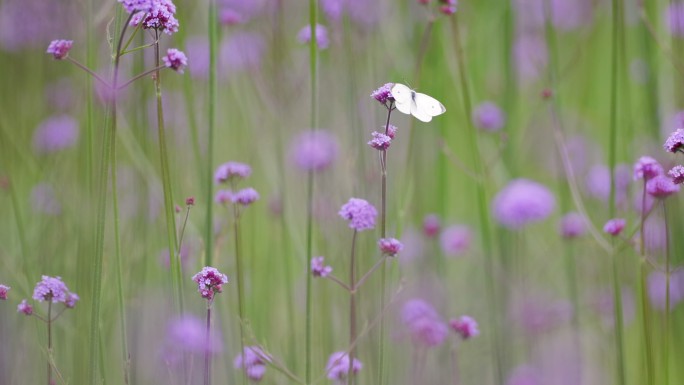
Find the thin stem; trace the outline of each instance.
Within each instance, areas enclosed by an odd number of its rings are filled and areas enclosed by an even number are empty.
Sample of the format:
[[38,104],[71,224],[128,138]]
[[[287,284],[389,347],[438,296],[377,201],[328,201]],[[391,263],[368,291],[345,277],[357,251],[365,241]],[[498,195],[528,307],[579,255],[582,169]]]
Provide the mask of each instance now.
[[[240,352],[244,355],[244,321],[245,317],[244,306],[244,274],[242,264],[242,260],[240,244],[240,234],[239,230],[240,218],[240,211],[237,203],[233,203],[234,227],[235,261],[236,266],[238,299],[238,310],[240,333]],[[244,385],[247,382],[246,371],[242,370],[242,379]]]
[[[370,277],[373,272],[384,265],[387,258],[386,256],[382,256],[372,267],[369,271],[368,271],[358,280],[356,284],[352,289],[355,293],[356,292],[362,287],[366,280]],[[382,303],[384,308],[384,300]],[[382,321],[381,324],[382,326]]]
[[208,101],[208,106],[207,149],[207,155],[205,169],[206,187],[205,196],[206,205],[205,226],[205,266],[211,266],[214,252],[213,247],[214,236],[213,231],[213,205],[209,202],[213,202],[213,155],[214,151],[213,147],[215,126],[216,120],[215,111],[217,96],[217,63],[218,41],[218,20],[216,8],[216,0],[210,0],[208,10],[209,59]]
[[149,70],[135,76],[117,88],[117,90],[120,90],[125,88],[132,83],[137,80],[144,77],[155,73],[167,67],[163,66],[159,66],[157,67]]
[[72,63],[92,76],[97,80],[107,87],[111,89],[111,85],[108,83],[98,75],[87,67],[81,63],[74,59],[69,56],[65,57]]
[[664,328],[665,338],[663,344],[663,359],[665,367],[664,370],[664,385],[669,385],[670,366],[669,361],[670,327],[670,320],[671,316],[670,314],[671,294],[670,285],[671,279],[670,260],[669,231],[667,218],[668,214],[666,209],[665,200],[663,199],[662,203],[665,228],[665,270],[666,280],[665,284],[666,288],[665,295],[665,313]]
[[336,283],[346,290],[350,292],[354,289],[350,287],[345,283],[340,280],[340,279],[335,276],[331,274],[332,275],[328,275],[326,278]]
[[154,47],[154,45],[158,42],[155,42],[146,44],[130,49],[131,50],[126,50],[122,52],[122,55],[124,55],[142,50],[148,48]]
[[[387,198],[386,194],[387,186],[387,151],[386,149],[381,152],[381,162],[382,182],[381,191],[381,238],[386,238],[386,212]],[[384,318],[380,320],[379,332],[378,367],[378,384],[383,385],[385,380],[385,329]],[[387,294],[387,270],[384,265],[385,258],[382,258],[378,265],[382,265],[380,280],[381,289],[380,304],[380,308],[384,308]],[[385,129],[385,135],[388,135],[391,115],[393,108],[393,102],[390,102],[387,117]],[[360,286],[365,279],[362,277],[358,285]],[[375,270],[375,266],[371,269]]]
[[48,303],[47,327],[48,341],[47,354],[48,352],[47,367],[47,384],[52,385],[52,366],[50,362],[50,358],[52,355],[52,331],[51,326],[52,322],[51,318],[52,304],[52,300],[49,300]]
[[622,293],[619,280],[619,261],[617,254],[613,254],[612,257],[613,272],[612,276],[613,288],[613,296],[615,320],[615,330],[616,334],[615,338],[616,348],[616,355],[619,384],[625,385],[624,366],[624,357],[623,350],[624,344],[623,329],[624,325],[623,318],[622,297]]
[[647,266],[644,262],[645,258],[645,237],[646,215],[646,180],[644,177],[642,191],[639,236],[640,242],[639,250],[641,258],[639,263],[640,267],[640,297],[642,317],[643,334],[645,349],[648,384],[654,384],[655,378],[654,370],[653,351],[650,324],[646,278],[647,272]]
[[[356,294],[354,290],[350,291],[349,313],[349,317],[350,337],[349,335],[350,346],[355,342],[356,338]],[[356,284],[355,277],[355,272],[356,268],[355,263],[356,256],[355,255],[355,249],[358,230],[354,230],[352,239],[351,254],[350,258],[349,285],[350,287],[355,288]],[[349,365],[347,375],[347,385],[354,385],[353,370],[353,364],[356,348],[352,347],[349,352]]]
[[[177,240],[173,200],[171,186],[168,151],[166,141],[166,137],[163,113],[160,69],[160,62],[159,43],[155,44],[155,67],[157,70],[154,78],[155,82],[157,117],[158,134],[163,191],[169,255],[176,255],[176,250]],[[172,286],[174,294],[174,302],[179,313],[183,313],[183,301],[181,285],[181,271],[179,261],[172,257],[170,263],[172,274]],[[159,35],[159,31],[155,30],[155,40],[158,41]]]
[[208,299],[207,305],[206,328],[204,350],[205,351],[204,358],[204,385],[211,385],[211,368],[210,347],[211,341],[210,337],[211,319],[211,309],[212,301]]

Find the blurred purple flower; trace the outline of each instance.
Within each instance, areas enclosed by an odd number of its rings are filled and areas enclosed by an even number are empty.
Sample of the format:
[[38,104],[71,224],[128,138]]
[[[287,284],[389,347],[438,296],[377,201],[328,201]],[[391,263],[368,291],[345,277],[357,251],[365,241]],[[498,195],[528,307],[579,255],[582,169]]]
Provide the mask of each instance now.
[[36,129],[33,136],[33,147],[36,153],[41,154],[45,154],[52,153],[67,149],[75,146],[78,140],[79,132],[79,126],[77,121],[73,118],[67,115],[59,115],[50,117],[44,120]]
[[573,312],[573,307],[567,300],[556,300],[551,298],[543,292],[534,293],[528,291],[513,298],[509,305],[509,317],[514,324],[529,334],[536,334],[548,331],[558,327],[566,323],[572,318]]
[[218,166],[214,174],[214,180],[216,184],[230,182],[234,180],[244,179],[250,176],[252,172],[251,168],[248,164],[237,162],[230,161],[222,164]]
[[194,353],[203,353],[208,352],[214,354],[221,352],[223,347],[221,338],[217,332],[212,333],[211,341],[207,341],[206,336],[206,326],[204,321],[190,314],[186,314],[173,318],[168,323],[166,337],[167,341],[172,348]]
[[613,236],[619,235],[623,230],[626,224],[625,219],[619,218],[614,218],[606,222],[603,228],[604,232]]
[[[349,374],[350,362],[349,357],[347,353],[340,351],[341,352],[336,352],[330,355],[328,362],[326,366],[327,378],[342,383],[347,379],[348,372]],[[357,374],[362,369],[363,365],[358,359],[354,358],[351,366],[353,375]]]
[[501,109],[493,102],[486,101],[478,105],[473,112],[473,120],[476,126],[481,129],[487,131],[498,131],[505,125],[505,115]]
[[427,237],[431,238],[436,236],[439,234],[441,227],[441,222],[439,218],[436,214],[430,214],[426,215],[423,221],[423,232]]
[[[316,43],[318,49],[328,49],[330,41],[329,40],[327,28],[322,25],[317,24],[315,29],[316,35]],[[310,25],[306,25],[299,31],[297,35],[297,39],[300,43],[305,44],[310,44],[312,37],[312,31]]]
[[579,237],[585,234],[586,230],[587,224],[583,216],[576,212],[570,212],[563,216],[560,221],[559,226],[559,232],[562,237],[567,239]]
[[162,59],[165,66],[181,74],[184,72],[184,67],[187,66],[187,58],[185,54],[181,51],[175,48],[167,49],[167,53]]
[[0,300],[7,300],[8,296],[8,292],[12,288],[8,286],[3,284],[0,284]]
[[665,198],[673,194],[677,193],[680,189],[679,185],[675,184],[672,179],[664,175],[659,175],[652,178],[646,183],[646,190],[648,194],[656,198]]
[[32,188],[31,195],[31,204],[34,212],[50,215],[57,215],[61,214],[62,209],[61,205],[57,199],[54,189],[49,183],[39,183]]
[[219,60],[221,67],[226,69],[228,73],[241,72],[241,71],[258,69],[261,65],[266,48],[266,44],[262,36],[258,34],[250,32],[235,32],[230,35],[227,40],[223,41],[220,47],[220,55]]
[[[585,180],[587,192],[591,196],[604,202],[608,202],[610,195],[610,171],[608,167],[604,165],[595,165],[590,168]],[[632,173],[627,165],[620,164],[615,167],[615,198],[617,203],[623,203],[627,197],[627,189],[632,179]]]
[[351,21],[359,27],[369,28],[374,26],[379,23],[383,16],[387,14],[383,2],[370,2],[355,0],[321,0],[321,8],[328,19],[335,22],[341,21],[344,14],[346,13]]
[[421,344],[427,347],[433,347],[441,345],[448,336],[448,327],[441,318],[435,309],[427,302],[421,299],[410,299],[402,306],[401,316],[402,322],[408,329],[414,343]]
[[659,162],[653,158],[648,156],[641,156],[634,165],[634,180],[647,179],[647,180],[655,177],[664,173],[663,169]]
[[[666,298],[667,292],[666,287],[666,273],[658,271],[654,271],[649,274],[647,281],[648,292],[649,298],[654,308],[662,312],[666,307]],[[671,274],[669,283],[670,311],[684,299],[684,270],[679,270]]]
[[457,319],[452,319],[449,324],[453,331],[460,335],[462,339],[466,340],[475,337],[479,336],[480,332],[476,320],[470,316],[464,315]]
[[495,197],[492,203],[494,216],[500,224],[510,229],[519,229],[531,223],[541,221],[547,218],[553,211],[555,207],[555,199],[551,192],[544,186],[536,182],[525,179],[517,179],[508,183]]
[[354,198],[350,198],[349,201],[342,206],[338,214],[345,220],[349,221],[349,227],[357,231],[361,231],[373,229],[375,226],[375,222],[377,215],[377,211],[374,206],[364,199]]
[[443,253],[448,256],[459,256],[465,253],[470,247],[472,235],[471,231],[467,226],[459,225],[452,225],[443,230],[440,236],[440,244]]
[[325,266],[324,262],[324,258],[325,257],[321,256],[311,258],[311,272],[314,277],[320,277],[324,278],[331,274],[333,270],[331,266]]
[[322,171],[326,169],[337,159],[339,148],[337,140],[331,133],[321,130],[303,132],[296,136],[290,144],[290,157],[296,166],[303,171]]
[[379,248],[384,255],[387,255],[392,257],[399,253],[403,248],[403,244],[398,240],[394,238],[383,238],[378,241]]
[[517,36],[513,46],[513,50],[514,62],[516,66],[517,75],[522,83],[530,83],[541,77],[548,63],[548,51],[544,39],[534,34],[522,34]]
[[220,10],[219,17],[220,23],[226,25],[231,26],[245,23],[245,19],[243,15],[239,12],[233,9],[229,8],[224,8]]
[[234,368],[245,370],[248,378],[253,381],[258,382],[262,379],[266,369],[266,365],[272,361],[272,358],[267,354],[258,346],[245,346],[243,352],[237,355],[234,360]]
[[46,43],[56,36],[65,36],[74,35],[78,33],[74,28],[75,22],[80,16],[81,10],[79,4],[74,2],[35,0],[9,0],[0,2],[0,47],[7,51],[18,51],[25,48],[39,48],[44,49]]
[[232,201],[243,206],[248,206],[259,199],[260,197],[257,191],[250,187],[248,188],[242,189],[238,191],[232,195]]
[[26,299],[23,299],[19,305],[17,307],[17,311],[26,315],[29,316],[33,314],[33,309],[32,305],[28,304]]
[[527,365],[522,365],[517,367],[516,367],[506,380],[506,385],[542,385],[541,375],[537,369],[531,366]]
[[[614,295],[612,291],[608,290],[597,293],[594,298],[593,306],[601,318],[603,323],[607,327],[614,327],[615,323],[615,318]],[[633,321],[635,314],[635,301],[631,290],[624,286],[621,291],[621,300],[623,316],[623,321],[624,325],[628,325]]]
[[663,146],[666,151],[674,153],[681,151],[684,147],[684,128],[679,128],[671,133],[669,137],[666,140]]
[[229,10],[240,16],[240,23],[245,23],[258,16],[267,8],[276,8],[269,5],[267,0],[218,0],[219,9],[221,10],[220,15]]
[[680,37],[684,37],[684,3],[680,2],[671,2],[665,10],[663,16],[664,20],[670,34],[676,36]]

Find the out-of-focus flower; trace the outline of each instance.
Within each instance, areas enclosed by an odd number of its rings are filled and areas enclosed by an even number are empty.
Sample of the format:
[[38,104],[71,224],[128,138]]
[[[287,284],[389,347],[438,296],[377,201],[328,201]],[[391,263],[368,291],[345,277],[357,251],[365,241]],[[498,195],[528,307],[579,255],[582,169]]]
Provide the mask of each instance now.
[[546,187],[536,182],[525,179],[517,179],[512,181],[496,195],[492,203],[494,216],[500,224],[511,229],[519,229],[531,223],[541,221],[545,219],[551,214],[555,207],[555,198]]
[[508,314],[512,322],[528,334],[536,334],[548,331],[561,326],[569,321],[572,317],[574,309],[572,305],[566,300],[557,300],[542,292],[526,292],[513,298],[509,305],[509,312]]
[[585,234],[587,225],[585,219],[581,214],[574,212],[570,212],[561,218],[559,225],[559,232],[562,237],[567,239],[579,237]]
[[319,256],[317,257],[313,257],[311,261],[311,271],[314,277],[326,277],[331,274],[333,270],[331,266],[326,266],[324,263],[324,256]]
[[543,74],[548,63],[548,53],[546,45],[543,39],[535,34],[523,33],[517,37],[514,43],[513,48],[514,63],[515,63],[518,76],[523,83],[530,83],[536,80]]
[[603,228],[604,232],[613,236],[619,235],[623,230],[626,224],[625,219],[619,218],[615,218],[606,222]]
[[[327,378],[336,381],[341,382],[346,380],[350,369],[350,362],[348,354],[343,351],[332,353],[326,366]],[[351,366],[353,376],[356,375],[363,367],[362,362],[355,358],[354,359]]]
[[674,153],[681,151],[684,147],[684,129],[680,128],[675,131],[671,133],[669,137],[666,140],[663,146],[666,151]]
[[181,74],[184,72],[184,69],[188,64],[186,55],[181,51],[175,48],[167,49],[167,53],[162,59],[165,66]]
[[0,300],[7,300],[8,296],[8,292],[12,288],[8,286],[3,284],[0,284]]
[[237,355],[234,361],[234,367],[237,369],[243,369],[246,373],[248,378],[253,381],[258,382],[262,379],[266,369],[267,364],[272,361],[272,358],[267,354],[258,346],[245,346],[243,352],[243,353]]
[[375,222],[377,215],[377,211],[374,206],[365,200],[357,198],[351,198],[348,202],[342,206],[338,214],[345,220],[349,221],[349,227],[357,231],[362,231],[372,229],[375,227]]
[[36,129],[33,136],[33,147],[36,152],[40,154],[45,154],[57,152],[75,146],[78,140],[79,132],[78,121],[67,115],[59,115],[45,119]]
[[402,308],[401,315],[402,322],[408,329],[414,343],[421,344],[428,347],[434,347],[443,343],[448,335],[448,327],[441,318],[435,309],[427,302],[421,299],[411,299],[404,304]]
[[460,335],[464,340],[474,337],[478,336],[480,334],[478,324],[475,319],[469,316],[465,315],[457,319],[452,319],[449,324],[453,331]]
[[669,170],[668,174],[672,179],[673,183],[677,184],[678,185],[684,183],[684,166],[680,165],[676,165],[670,170]]
[[[614,296],[612,291],[608,290],[597,293],[593,306],[602,319],[603,323],[606,327],[614,327],[615,323],[614,302]],[[623,323],[626,325],[630,324],[633,320],[635,315],[635,304],[634,297],[631,290],[629,288],[623,287],[621,291],[621,300],[623,316]]]
[[378,241],[378,245],[382,253],[389,256],[394,256],[400,252],[403,248],[403,244],[398,240],[394,238],[383,238]]
[[241,190],[240,190],[232,195],[232,201],[243,206],[247,206],[251,204],[260,198],[259,194],[255,189],[251,188],[246,188]]
[[653,158],[648,156],[641,156],[634,165],[634,180],[644,179],[648,180],[663,174],[663,169],[659,162]]
[[505,125],[505,115],[503,112],[495,103],[487,101],[482,103],[476,107],[473,113],[473,120],[475,125],[479,128],[486,131],[498,131]]
[[467,226],[459,225],[452,225],[443,230],[440,236],[440,242],[441,248],[444,254],[450,256],[458,256],[464,254],[469,249],[471,242],[472,234],[470,230]]
[[522,365],[515,368],[506,381],[506,385],[542,385],[542,376],[537,369],[531,366],[527,365]]
[[300,169],[304,171],[322,171],[330,167],[337,158],[339,150],[339,146],[337,140],[331,133],[321,130],[304,132],[295,137],[290,146],[290,157],[295,165]]
[[24,314],[28,316],[33,314],[33,309],[32,305],[28,304],[26,299],[24,299],[17,307],[17,311]]
[[[647,281],[647,285],[649,298],[654,308],[661,311],[665,310],[666,306],[667,284],[666,285],[667,279],[665,272],[655,271],[649,274]],[[684,271],[680,270],[671,274],[669,282],[670,311],[684,299]]]
[[441,223],[439,217],[435,214],[426,215],[423,221],[423,232],[427,237],[432,238],[436,236],[439,232],[441,228]]
[[680,2],[671,2],[665,10],[663,16],[664,16],[664,20],[670,34],[672,35],[681,37],[684,36],[684,3]]
[[[327,28],[322,25],[317,24],[315,29],[316,37],[316,44],[319,49],[327,49],[329,45],[330,41],[329,40]],[[298,32],[297,37],[298,41],[303,44],[309,44],[312,39],[312,31],[310,25],[306,25]]]
[[659,175],[652,178],[646,183],[646,190],[648,194],[656,198],[665,198],[675,193],[679,192],[680,188],[679,185],[674,183],[672,179],[664,175]]
[[180,316],[170,319],[167,325],[166,336],[167,341],[171,347],[184,351],[196,353],[203,353],[207,352],[214,353],[219,353],[222,349],[222,344],[220,336],[212,332],[211,340],[207,341],[206,334],[206,326],[204,321],[197,317],[191,314],[185,314]]
[[235,179],[244,179],[250,176],[252,171],[250,166],[246,164],[237,162],[228,162],[220,165],[216,170],[214,176],[215,183],[224,183],[229,182]]

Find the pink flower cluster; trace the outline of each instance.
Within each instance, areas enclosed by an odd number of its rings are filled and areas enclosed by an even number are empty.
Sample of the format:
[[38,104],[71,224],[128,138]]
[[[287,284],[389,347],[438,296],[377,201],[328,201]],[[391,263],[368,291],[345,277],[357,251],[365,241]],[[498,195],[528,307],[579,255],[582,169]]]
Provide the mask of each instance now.
[[181,51],[175,48],[167,49],[167,53],[162,59],[165,66],[181,74],[184,72],[184,69],[187,65],[187,58],[185,54]]
[[333,270],[331,266],[325,266],[324,261],[324,256],[319,256],[311,259],[311,270],[314,277],[326,277],[331,274]]
[[[331,354],[331,355],[326,366],[327,378],[333,380],[340,382],[340,383],[346,380],[350,367],[350,360],[347,353],[341,351]],[[357,374],[363,367],[362,363],[358,359],[354,358],[351,365],[352,374]]]
[[245,370],[247,377],[251,380],[257,382],[261,380],[265,373],[267,364],[272,360],[270,356],[263,351],[259,346],[245,346],[243,352],[243,353],[237,355],[234,361],[234,367],[237,369],[241,369]]
[[198,284],[198,290],[202,297],[209,300],[213,300],[215,293],[222,293],[222,285],[228,283],[228,277],[217,269],[212,267],[205,267],[191,278]]
[[3,284],[0,284],[0,300],[7,300],[8,296],[8,292],[12,288],[8,286]]
[[443,343],[448,335],[448,328],[432,305],[421,299],[411,299],[403,305],[401,313],[402,322],[408,329],[414,343],[421,344],[430,347],[434,347]]
[[59,60],[66,58],[73,44],[73,40],[53,40],[49,45],[46,52],[53,55],[54,59]]
[[378,245],[382,253],[392,257],[399,253],[403,248],[403,244],[398,240],[394,238],[383,238],[378,241]]
[[478,336],[480,334],[478,324],[475,319],[469,316],[465,315],[457,319],[450,320],[449,324],[453,331],[460,335],[462,339],[466,340],[470,338]]
[[382,104],[389,108],[394,101],[394,97],[392,95],[391,91],[395,83],[387,83],[372,92],[370,96]]
[[247,164],[236,162],[228,162],[220,165],[216,170],[213,178],[217,184],[222,183],[230,182],[237,179],[244,179],[250,176],[252,172],[251,167]]

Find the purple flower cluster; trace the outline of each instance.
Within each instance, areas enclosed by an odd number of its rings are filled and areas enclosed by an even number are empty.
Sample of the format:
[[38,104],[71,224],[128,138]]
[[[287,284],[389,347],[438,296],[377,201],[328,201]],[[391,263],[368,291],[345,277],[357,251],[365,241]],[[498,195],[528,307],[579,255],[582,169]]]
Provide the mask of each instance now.
[[73,118],[67,115],[60,115],[45,119],[36,129],[33,136],[33,147],[36,152],[40,154],[44,154],[53,153],[70,148],[75,146],[78,140],[79,132],[78,122]]
[[464,254],[469,249],[471,242],[472,234],[470,230],[467,226],[459,225],[452,225],[443,230],[440,236],[440,244],[444,254],[450,256],[458,256]]
[[391,91],[395,83],[387,83],[372,92],[370,96],[382,104],[389,108],[391,103],[395,101]]
[[581,236],[585,234],[587,225],[585,219],[581,214],[574,212],[570,212],[562,217],[559,224],[559,232],[562,237],[567,239],[576,238]]
[[228,283],[228,277],[217,269],[212,267],[205,267],[191,278],[198,284],[198,290],[202,297],[209,300],[213,300],[215,293],[222,293],[222,285]]
[[[341,352],[336,352],[330,355],[328,362],[326,366],[327,378],[333,380],[340,382],[346,380],[349,372],[350,364],[350,360],[347,353],[340,351]],[[357,374],[363,367],[362,363],[358,359],[354,358],[351,366],[352,374]]]
[[49,45],[47,49],[46,53],[51,54],[55,60],[62,60],[66,58],[73,44],[73,40],[53,40]]
[[644,179],[648,180],[663,174],[663,169],[659,162],[653,158],[648,156],[641,156],[634,165],[634,180]]
[[169,35],[178,32],[179,23],[175,16],[176,12],[176,7],[171,0],[150,0],[146,1],[132,0],[120,0],[123,4],[125,9],[130,13],[136,12],[130,23],[131,26],[136,26],[142,23],[142,29],[153,29],[164,32]]
[[613,236],[619,235],[623,230],[626,224],[625,219],[619,218],[615,218],[606,222],[603,228],[604,232]]
[[371,133],[372,138],[367,144],[371,147],[377,150],[382,151],[386,150],[390,147],[392,139],[391,137],[379,132],[375,131]]
[[17,306],[17,312],[22,313],[25,315],[29,316],[33,314],[33,309],[32,305],[29,304],[26,299],[23,299],[21,303]]
[[505,115],[501,109],[493,102],[483,102],[475,108],[473,115],[474,124],[479,128],[486,131],[498,131],[505,125]]
[[[647,284],[649,297],[654,307],[659,310],[663,311],[666,307],[667,297],[667,278],[665,272],[655,271],[649,274]],[[680,270],[672,274],[669,281],[670,310],[684,300],[684,271]]]
[[290,156],[295,166],[304,171],[322,171],[331,166],[338,156],[339,148],[337,140],[331,133],[321,130],[304,132],[295,137],[290,146]]
[[261,380],[265,373],[267,364],[273,359],[258,346],[245,346],[243,352],[243,353],[238,354],[234,360],[234,367],[237,369],[241,369],[245,370],[247,377],[251,380],[257,382]]
[[423,221],[423,232],[427,237],[432,238],[438,235],[440,231],[441,227],[441,223],[439,217],[434,214],[426,215]]
[[375,227],[375,222],[377,215],[377,211],[374,206],[365,200],[357,198],[351,198],[348,202],[342,206],[338,214],[344,219],[349,221],[349,227],[357,231],[362,231],[372,229]]
[[8,296],[8,292],[12,288],[8,286],[3,284],[0,284],[0,300],[7,300]]
[[414,343],[422,344],[427,347],[434,347],[443,343],[448,335],[448,328],[432,305],[421,299],[411,299],[403,305],[401,313],[402,322],[408,329]]
[[188,352],[201,353],[209,352],[214,353],[219,353],[222,349],[222,343],[220,338],[213,337],[207,342],[206,335],[206,328],[205,323],[201,319],[189,314],[185,314],[178,317],[172,318],[167,325],[166,337],[167,341],[172,347],[181,349]]
[[167,53],[162,59],[165,66],[181,74],[184,72],[184,67],[187,66],[187,58],[185,54],[181,51],[175,48],[167,49]]
[[453,331],[460,335],[462,339],[466,340],[473,337],[477,337],[480,333],[479,331],[478,324],[475,319],[469,316],[465,315],[457,319],[450,320],[449,325]]
[[[327,49],[330,43],[327,29],[323,25],[317,24],[315,28],[316,40],[316,44],[318,49]],[[298,41],[303,44],[309,44],[312,39],[312,31],[310,25],[306,25],[298,32],[297,37]]]
[[457,0],[439,0],[440,4],[441,4],[439,9],[441,13],[445,14],[446,15],[453,15],[457,10]]
[[50,301],[54,303],[64,303],[69,307],[73,307],[78,299],[78,296],[70,292],[68,288],[64,283],[59,276],[53,277],[43,275],[41,281],[36,284],[32,298],[37,301],[41,302],[46,301]]
[[314,277],[320,277],[324,278],[331,274],[333,270],[331,266],[325,266],[324,262],[324,258],[325,257],[321,256],[311,258],[311,270]]
[[671,133],[671,134],[666,140],[663,146],[666,151],[674,153],[684,150],[684,128],[680,128],[675,131]]
[[398,240],[394,238],[383,238],[378,241],[378,245],[381,252],[385,255],[391,256],[392,257],[399,253],[403,248],[403,244]]
[[216,183],[224,183],[232,181],[236,179],[244,179],[250,176],[252,171],[250,166],[246,164],[237,162],[228,162],[219,166],[216,170],[214,175],[214,179]]
[[546,187],[536,182],[525,179],[517,179],[512,181],[496,195],[492,203],[494,217],[504,226],[511,229],[519,229],[531,223],[541,221],[547,218],[553,211],[555,207],[555,198]]
[[247,206],[258,200],[260,197],[259,193],[254,189],[250,187],[233,192],[232,190],[220,190],[216,193],[215,200],[217,203],[224,204],[230,203],[244,205],[242,206]]
[[664,175],[659,175],[652,178],[646,183],[646,190],[648,194],[656,198],[665,198],[673,194],[678,192],[680,189],[679,185],[674,183],[672,179]]
[[672,179],[673,182],[678,185],[684,183],[684,166],[680,165],[677,165],[672,168],[668,173],[668,174]]

